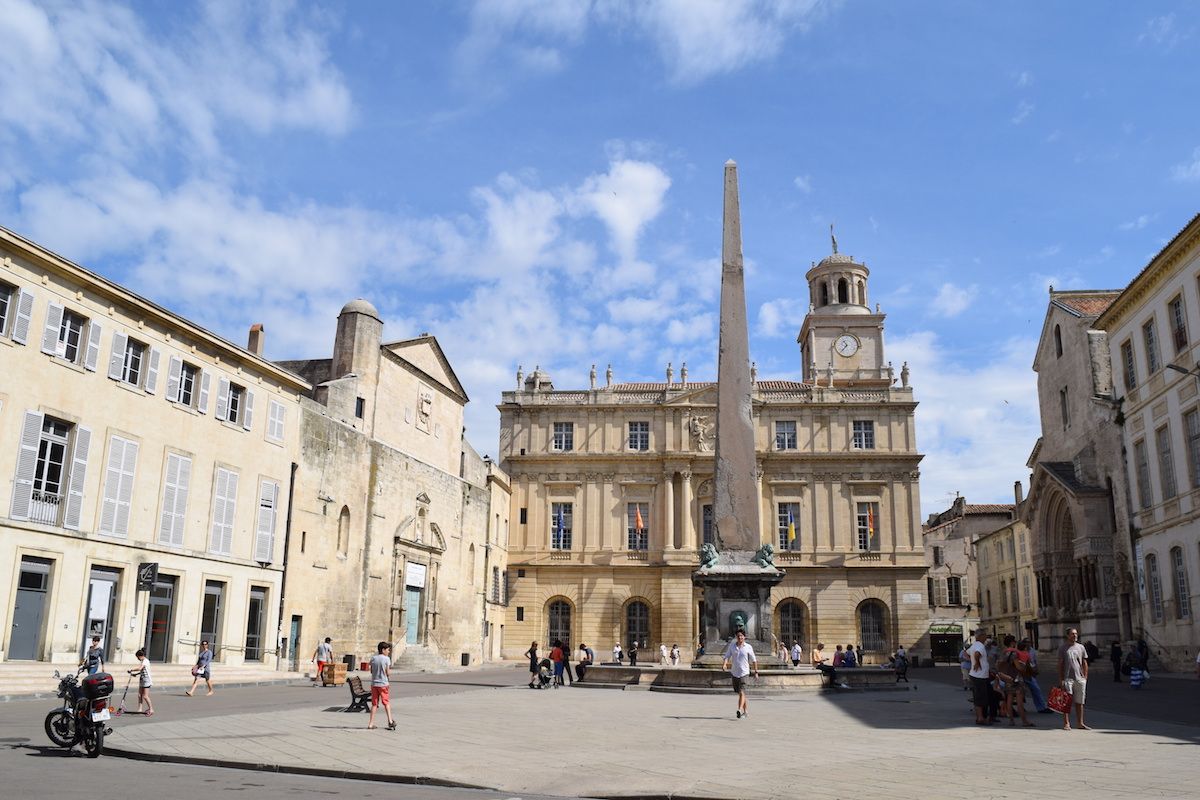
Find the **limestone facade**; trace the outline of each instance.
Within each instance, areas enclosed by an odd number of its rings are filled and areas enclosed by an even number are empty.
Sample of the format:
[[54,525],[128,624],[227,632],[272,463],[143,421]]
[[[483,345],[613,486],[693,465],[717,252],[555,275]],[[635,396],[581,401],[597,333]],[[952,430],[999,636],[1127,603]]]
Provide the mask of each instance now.
[[1109,336],[1095,327],[1096,320],[1119,294],[1114,291],[1052,291],[1033,366],[1037,376],[1042,433],[1027,463],[1031,470],[1029,498],[1021,506],[1021,518],[1030,532],[1038,624],[1033,636],[1041,650],[1053,650],[1063,643],[1067,628],[1078,627],[1081,641],[1110,642],[1119,636],[1118,597],[1129,588],[1120,578],[1115,558],[1125,526],[1125,481],[1123,473],[1118,409],[1113,400],[1112,368],[1109,359]]
[[965,497],[958,496],[946,511],[930,515],[923,527],[923,538],[926,564],[928,569],[926,594],[930,613],[927,648],[936,661],[956,663],[963,639],[968,639],[980,622],[979,577],[973,540],[1014,518],[1013,506],[1001,504],[968,504]]
[[1200,397],[1196,367],[1200,333],[1200,222],[1199,214],[1151,260],[1096,321],[1096,328],[1107,333],[1116,392],[1122,399],[1116,432],[1126,457],[1121,476],[1128,488],[1129,536],[1120,538],[1118,552],[1121,617],[1130,619],[1135,634],[1144,636],[1153,654],[1169,668],[1191,670],[1200,646],[1200,628],[1197,624],[1200,578]]
[[463,414],[468,397],[435,338],[427,333],[409,340],[384,342],[380,314],[365,299],[348,302],[339,316],[332,358],[280,363],[311,381],[313,393],[300,404],[299,456],[288,559],[288,588],[283,613],[292,663],[304,667],[318,642],[330,636],[337,657],[352,653],[360,662],[374,652],[377,641],[391,641],[398,661],[414,646],[454,663],[478,663],[501,649],[492,639],[503,637],[503,577],[506,571],[507,479],[498,468],[482,459],[464,439]]
[[[532,641],[564,640],[575,648],[582,642],[607,655],[618,640],[627,651],[633,640],[650,649],[641,659],[657,660],[659,644],[678,644],[686,655],[698,648],[700,592],[691,585],[702,543],[711,541],[716,384],[691,382],[684,364],[676,381],[672,369],[663,383],[613,383],[611,366],[600,386],[594,374],[588,389],[557,390],[544,370],[517,374],[517,387],[501,397],[500,459],[512,483],[509,558],[510,588],[505,655],[519,658]],[[803,382],[752,379],[756,496],[761,508],[761,542],[776,546],[775,564],[788,574],[772,592],[774,635],[800,641],[807,652],[816,642],[864,645],[869,662],[882,662],[898,644],[914,649],[926,633],[925,558],[920,532],[919,478],[912,391],[905,368],[900,386],[882,356],[882,314],[866,308],[866,267],[836,253],[809,271],[810,281],[832,281],[832,292],[810,287],[817,299],[801,330],[805,362],[820,360]]]
[[1014,519],[1006,525],[976,537],[974,545],[978,567],[979,606],[980,624],[998,638],[1010,633],[1019,639],[1031,636],[1037,617],[1036,596],[1034,590],[1034,577],[1029,545],[1029,531],[1021,519]]
[[[203,637],[212,642],[218,664],[275,663],[284,557],[283,542],[291,468],[298,457],[301,398],[311,387],[300,377],[9,231],[0,229],[0,588],[0,658],[75,663],[92,633],[98,633],[110,662],[129,663],[144,644],[153,662],[191,662]],[[141,587],[138,578],[148,564],[158,568]]]

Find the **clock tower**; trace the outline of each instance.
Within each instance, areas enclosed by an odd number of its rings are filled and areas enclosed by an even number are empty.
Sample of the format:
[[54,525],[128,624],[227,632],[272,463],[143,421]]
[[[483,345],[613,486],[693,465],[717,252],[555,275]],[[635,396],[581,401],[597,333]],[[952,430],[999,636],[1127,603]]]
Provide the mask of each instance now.
[[832,254],[813,266],[806,274],[810,292],[809,309],[797,338],[800,347],[804,382],[829,386],[880,388],[892,384],[891,368],[884,359],[883,332],[885,315],[868,305],[868,285],[869,271],[865,263],[858,263],[850,256],[840,253],[831,227]]

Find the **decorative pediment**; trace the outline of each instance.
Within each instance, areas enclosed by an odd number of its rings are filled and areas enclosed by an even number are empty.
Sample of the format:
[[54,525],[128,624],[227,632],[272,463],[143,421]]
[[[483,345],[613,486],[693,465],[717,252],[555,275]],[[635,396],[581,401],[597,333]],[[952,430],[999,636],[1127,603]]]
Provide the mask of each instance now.
[[717,390],[714,383],[691,390],[685,391],[666,400],[664,405],[668,407],[687,406],[715,406],[717,401]]
[[425,505],[427,506],[431,504],[431,500],[427,493],[422,491],[417,495],[416,500],[419,504]]

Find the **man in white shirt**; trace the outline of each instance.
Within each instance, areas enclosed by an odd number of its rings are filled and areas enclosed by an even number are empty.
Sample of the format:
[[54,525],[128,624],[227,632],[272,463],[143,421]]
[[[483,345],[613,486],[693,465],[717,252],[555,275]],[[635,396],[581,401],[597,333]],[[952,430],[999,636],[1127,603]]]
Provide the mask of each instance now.
[[802,648],[798,642],[799,641],[794,641],[790,651],[790,655],[793,667],[797,669],[802,657]]
[[660,665],[667,665],[669,662],[669,654],[668,649],[665,643],[660,643]]
[[973,696],[973,703],[975,708],[977,725],[984,725],[991,724],[986,720],[990,690],[989,683],[990,669],[986,647],[984,643],[987,637],[986,631],[980,628],[975,631],[975,641],[967,651],[970,662],[969,674]]
[[[1058,674],[1062,687],[1071,697],[1076,711],[1078,728],[1085,730],[1091,729],[1084,722],[1085,697],[1088,672],[1088,662],[1085,647],[1078,642],[1078,631],[1072,628],[1067,631],[1067,643],[1060,648],[1058,662]],[[1070,730],[1070,708],[1063,715],[1063,730]]]
[[746,677],[753,672],[754,678],[758,677],[756,656],[752,647],[746,643],[746,635],[744,630],[739,630],[734,641],[730,642],[723,655],[723,669],[731,673],[733,688],[738,694],[738,701],[737,718],[742,718],[748,716],[747,707],[747,699],[744,682]]

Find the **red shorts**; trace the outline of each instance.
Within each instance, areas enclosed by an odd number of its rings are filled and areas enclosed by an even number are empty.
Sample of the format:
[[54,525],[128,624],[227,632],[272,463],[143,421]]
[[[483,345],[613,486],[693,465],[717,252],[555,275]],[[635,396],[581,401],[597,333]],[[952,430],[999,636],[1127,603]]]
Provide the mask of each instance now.
[[372,707],[377,707],[381,702],[385,704],[390,704],[389,695],[390,686],[371,686]]
[[323,661],[317,661],[317,676],[320,677],[323,675],[324,666],[327,664]]

